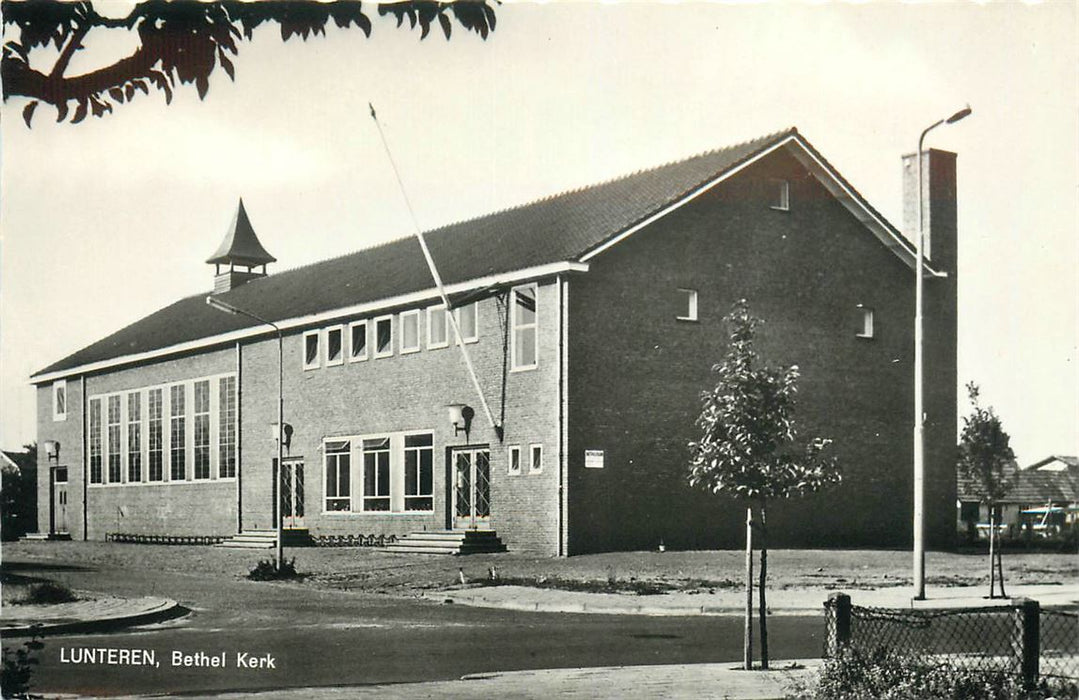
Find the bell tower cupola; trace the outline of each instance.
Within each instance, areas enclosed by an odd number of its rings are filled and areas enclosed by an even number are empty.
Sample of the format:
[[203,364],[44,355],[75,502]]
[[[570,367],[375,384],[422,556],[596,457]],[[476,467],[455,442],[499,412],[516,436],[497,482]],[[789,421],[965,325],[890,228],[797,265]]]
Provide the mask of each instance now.
[[241,198],[235,215],[219,248],[206,262],[215,266],[215,273],[213,294],[217,294],[228,291],[253,279],[267,276],[266,265],[277,259],[267,252],[260,242],[252,226]]

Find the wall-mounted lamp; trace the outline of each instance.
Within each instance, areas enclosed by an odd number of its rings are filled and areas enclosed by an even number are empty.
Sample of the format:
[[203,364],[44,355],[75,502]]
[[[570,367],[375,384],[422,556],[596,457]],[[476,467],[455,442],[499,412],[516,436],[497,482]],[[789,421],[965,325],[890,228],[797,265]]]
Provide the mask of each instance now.
[[289,449],[291,445],[291,440],[294,430],[292,425],[288,423],[283,423],[283,430],[279,428],[279,424],[275,422],[270,424],[271,430],[271,439],[277,440],[283,436],[282,446],[286,449]]
[[59,441],[49,440],[43,444],[47,460],[52,461],[59,462],[60,449],[60,445]]
[[447,406],[450,422],[454,429],[454,436],[458,435],[462,431],[465,433],[467,442],[470,428],[475,412],[470,406],[463,404],[455,403]]

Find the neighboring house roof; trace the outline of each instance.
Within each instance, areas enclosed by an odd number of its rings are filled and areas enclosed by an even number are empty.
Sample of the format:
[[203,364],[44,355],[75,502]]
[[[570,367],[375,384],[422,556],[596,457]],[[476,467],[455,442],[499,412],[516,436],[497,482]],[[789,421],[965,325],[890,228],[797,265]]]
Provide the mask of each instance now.
[[1075,456],[1053,455],[1028,466],[1026,469],[1031,470],[1056,471],[1063,471],[1069,469],[1075,469],[1079,468],[1079,459]]
[[[1020,470],[1014,464],[1010,471],[1011,485],[1001,503],[1028,505],[1052,503],[1079,503],[1079,468],[1071,468],[1061,471],[1049,471],[1033,469]],[[980,501],[979,492],[972,481],[959,474],[957,478],[957,496],[960,501]]]
[[[424,237],[448,289],[453,293],[504,282],[513,274],[584,270],[588,260],[654,220],[679,207],[750,164],[780,148],[787,148],[880,240],[913,268],[913,246],[890,224],[793,128],[746,142],[430,231]],[[416,237],[408,237],[338,257],[256,279],[216,296],[221,300],[289,328],[406,303],[415,303],[434,297],[434,285]],[[268,332],[266,327],[242,316],[228,315],[207,306],[202,294],[182,299],[35,373],[30,380],[39,383],[66,376],[228,342]],[[238,236],[247,217],[241,205],[234,228]],[[220,250],[209,262],[224,261],[227,251]],[[937,274],[926,264],[926,274]]]
[[30,453],[24,452],[6,451],[0,451],[0,467],[6,470],[14,469],[23,472],[29,467],[34,467]]
[[255,233],[245,209],[241,197],[236,214],[219,248],[206,262],[212,264],[232,264],[253,267],[277,261],[274,257],[265,250]]

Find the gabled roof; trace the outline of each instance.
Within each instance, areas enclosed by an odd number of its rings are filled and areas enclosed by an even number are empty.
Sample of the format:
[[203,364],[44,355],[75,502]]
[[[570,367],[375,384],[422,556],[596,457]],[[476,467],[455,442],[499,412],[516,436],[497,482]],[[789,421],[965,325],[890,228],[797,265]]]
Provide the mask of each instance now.
[[[587,261],[663,215],[683,205],[770,153],[785,147],[804,163],[868,229],[913,268],[913,247],[841,177],[793,127],[746,142],[437,229],[424,236],[448,290],[459,292],[546,273],[587,269]],[[248,282],[215,297],[288,328],[405,303],[418,303],[435,297],[434,285],[416,238],[412,236]],[[224,314],[205,305],[205,294],[178,301],[35,373],[31,381],[44,382],[80,371],[85,372],[261,334],[268,329],[244,317]],[[233,230],[222,247],[227,253],[243,231],[251,230],[241,202]],[[225,262],[219,254],[208,262]]]
[[1057,455],[1053,455],[1032,464],[1025,468],[1031,470],[1062,471],[1069,469],[1079,469],[1079,459],[1075,456]]
[[276,262],[276,258],[269,254],[262,245],[255,233],[245,209],[241,198],[235,215],[219,248],[206,262],[212,264],[232,264],[250,267]]
[[[1029,468],[1021,470],[1014,464],[1009,471],[1008,479],[1012,481],[1002,502],[1011,504],[1030,505],[1053,503],[1079,503],[1079,469],[1071,468],[1060,471],[1047,471]],[[957,477],[957,498],[961,501],[980,501],[979,493],[972,480],[960,474]]]

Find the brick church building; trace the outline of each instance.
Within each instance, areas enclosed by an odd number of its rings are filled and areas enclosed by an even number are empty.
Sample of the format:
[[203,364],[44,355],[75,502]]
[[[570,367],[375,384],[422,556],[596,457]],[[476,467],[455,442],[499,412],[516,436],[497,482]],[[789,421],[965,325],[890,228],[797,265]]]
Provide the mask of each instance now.
[[[319,537],[493,531],[510,551],[555,555],[626,549],[737,547],[743,539],[743,512],[737,503],[689,488],[686,468],[702,391],[713,382],[711,367],[723,357],[726,333],[721,318],[740,297],[764,320],[758,346],[765,361],[801,367],[798,417],[804,434],[831,437],[845,474],[842,486],[770,510],[770,539],[775,546],[900,546],[911,541],[914,249],[797,130],[789,130],[431,231],[425,235],[453,308],[443,306],[416,238],[410,237],[284,272],[267,272],[274,259],[261,244],[242,202],[220,248],[208,261],[215,269],[213,290],[182,299],[33,374],[38,399],[39,530],[88,540],[114,535],[228,536],[274,528],[278,512],[289,532]],[[927,532],[931,546],[949,546],[954,536],[956,403],[956,155],[932,149],[926,159],[926,395]],[[907,221],[916,220],[914,157],[903,162]],[[278,437],[284,439],[280,499],[274,495]],[[279,371],[285,428],[277,427]]]

